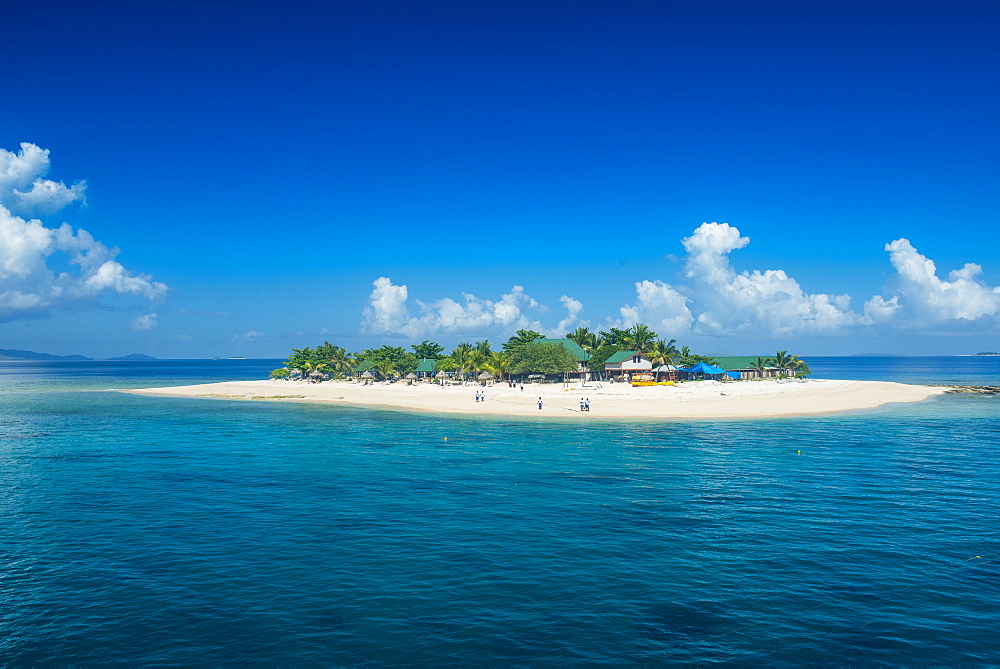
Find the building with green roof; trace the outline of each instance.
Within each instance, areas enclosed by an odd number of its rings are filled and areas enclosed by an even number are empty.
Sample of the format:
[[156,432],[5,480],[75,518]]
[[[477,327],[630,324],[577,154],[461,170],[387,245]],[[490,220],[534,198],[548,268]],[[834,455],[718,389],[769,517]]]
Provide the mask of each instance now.
[[769,366],[762,372],[751,365],[756,364],[758,357],[762,358],[766,361],[770,359],[769,356],[714,356],[715,365],[727,371],[735,371],[741,373],[741,378],[768,378],[779,377],[780,371],[775,367]]
[[578,367],[577,371],[567,373],[570,375],[581,375],[582,379],[586,380],[588,371],[587,364],[591,356],[578,343],[571,339],[566,338],[558,339],[543,338],[535,340],[535,342],[544,344],[557,345],[561,346],[570,352],[578,361]]
[[567,338],[559,339],[542,338],[534,341],[546,344],[557,344],[562,346],[568,350],[576,359],[582,363],[586,362],[591,358],[591,354],[587,353],[576,341]]
[[650,374],[653,366],[652,361],[635,351],[619,351],[608,358],[605,362],[604,367],[604,371],[613,378],[625,379],[626,375],[637,374]]

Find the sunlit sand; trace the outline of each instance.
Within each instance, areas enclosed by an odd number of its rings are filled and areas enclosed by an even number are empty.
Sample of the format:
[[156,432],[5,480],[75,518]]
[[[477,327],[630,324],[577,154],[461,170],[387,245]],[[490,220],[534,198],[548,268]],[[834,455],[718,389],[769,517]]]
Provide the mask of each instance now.
[[[805,380],[769,380],[734,382],[700,381],[667,386],[633,387],[623,384],[595,383],[581,384],[535,384],[510,387],[505,383],[484,387],[472,384],[441,386],[428,383],[408,385],[404,382],[363,385],[359,382],[335,381],[314,384],[300,381],[236,381],[176,387],[138,389],[128,392],[159,396],[339,404],[410,411],[503,416],[529,416],[588,419],[615,418],[745,418],[811,415],[873,408],[892,403],[921,401],[944,392],[946,388],[887,382],[809,379]],[[580,399],[589,399],[590,412],[581,411]],[[476,402],[476,392],[484,393],[485,401]]]

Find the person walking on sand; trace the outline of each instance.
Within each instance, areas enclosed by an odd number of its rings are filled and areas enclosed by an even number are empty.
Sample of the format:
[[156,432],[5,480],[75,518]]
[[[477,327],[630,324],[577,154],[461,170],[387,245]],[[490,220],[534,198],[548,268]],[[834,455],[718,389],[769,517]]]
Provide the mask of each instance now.
[[584,398],[581,397],[580,400],[580,410],[581,412],[585,411],[585,405]]
[[542,410],[543,406],[543,401],[541,397],[539,397],[538,400],[538,409],[541,410]]
[[585,411],[588,412],[590,411],[590,405],[589,398],[586,398],[584,408]]

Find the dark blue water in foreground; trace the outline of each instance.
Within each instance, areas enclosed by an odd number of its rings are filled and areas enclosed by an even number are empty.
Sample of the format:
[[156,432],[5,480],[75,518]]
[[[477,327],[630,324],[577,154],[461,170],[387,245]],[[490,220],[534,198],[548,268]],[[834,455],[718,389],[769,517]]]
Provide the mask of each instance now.
[[[263,376],[274,361],[164,362],[151,363],[0,363],[0,664],[17,666],[198,665],[655,665],[716,662],[745,665],[979,665],[1000,663],[1000,398],[949,396],[867,412],[781,420],[651,422],[635,425],[445,417],[328,406],[140,397],[106,389]],[[1000,360],[980,358],[809,359],[818,377],[891,379],[914,373],[925,382],[1000,385]]]

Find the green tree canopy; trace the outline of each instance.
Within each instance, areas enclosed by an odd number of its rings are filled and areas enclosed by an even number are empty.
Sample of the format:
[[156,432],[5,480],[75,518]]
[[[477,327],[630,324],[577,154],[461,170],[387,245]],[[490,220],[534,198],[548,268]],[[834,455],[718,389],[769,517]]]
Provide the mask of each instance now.
[[573,340],[587,352],[592,353],[602,342],[596,333],[592,332],[587,327],[578,327],[575,331],[566,334],[566,338]]
[[411,345],[414,355],[419,359],[439,359],[444,357],[443,351],[446,349],[437,343],[429,340],[424,340],[419,344]]
[[401,347],[395,347],[385,345],[376,349],[367,349],[356,355],[358,363],[367,362],[376,369],[382,369],[384,362],[392,363],[388,368],[402,375],[415,371],[418,363],[417,356]]
[[617,347],[616,350],[634,350],[629,347],[628,339],[629,331],[617,328],[610,328],[609,331],[602,331],[598,334],[605,344]]
[[562,345],[538,342],[530,342],[516,347],[510,353],[510,370],[517,374],[544,374],[549,375],[578,370],[579,364],[575,357]]
[[797,378],[802,378],[811,375],[811,370],[806,362],[797,355],[793,355],[789,364],[789,367]]
[[707,364],[715,364],[715,360],[714,357],[697,354],[693,353],[688,346],[684,346],[680,349],[677,364],[683,367],[691,367],[699,362],[703,362]]
[[651,344],[646,352],[655,366],[666,364],[676,364],[675,362],[679,356],[679,352],[675,345],[677,340],[671,339],[669,342],[662,339],[658,339]]
[[543,334],[533,331],[521,329],[505,343],[502,346],[503,352],[510,353],[516,348],[534,341],[538,339],[545,338]]
[[759,372],[763,376],[767,369],[772,366],[773,362],[770,358],[766,358],[758,356],[756,360],[750,364],[751,368]]
[[348,353],[346,348],[335,346],[325,341],[321,346],[314,348],[306,347],[302,349],[294,349],[285,364],[289,369],[298,369],[305,374],[321,365],[323,366],[322,371],[338,378],[351,372],[355,363],[353,357]]
[[627,332],[625,342],[628,350],[634,350],[644,355],[647,355],[651,346],[656,339],[658,335],[647,326],[643,324],[634,324]]
[[605,343],[597,348],[592,352],[591,357],[587,364],[591,371],[599,375],[604,374],[604,367],[606,360],[619,351],[624,350],[621,346]]

